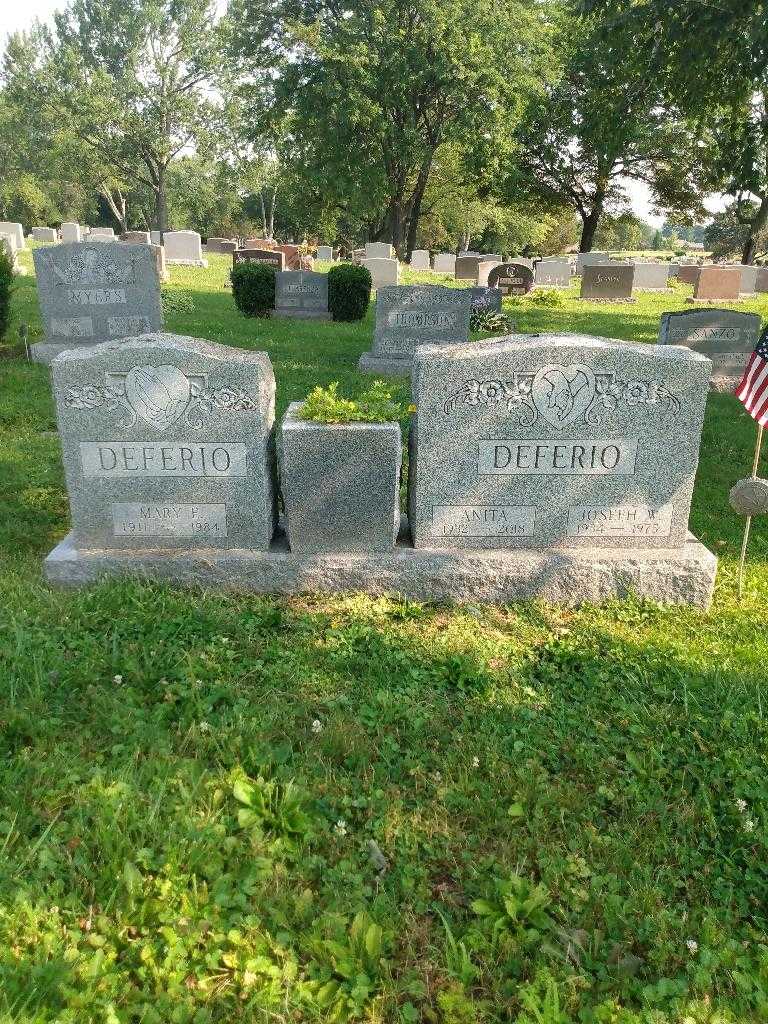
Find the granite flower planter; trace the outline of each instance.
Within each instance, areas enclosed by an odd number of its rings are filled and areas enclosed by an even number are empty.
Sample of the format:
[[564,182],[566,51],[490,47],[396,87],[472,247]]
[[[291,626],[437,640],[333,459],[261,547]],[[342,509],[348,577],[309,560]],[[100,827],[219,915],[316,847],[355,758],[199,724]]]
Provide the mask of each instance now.
[[401,430],[398,422],[327,424],[299,419],[301,403],[290,404],[281,426],[279,440],[281,481],[288,539],[292,551],[308,553],[337,552],[391,552],[396,540],[400,524],[399,489],[402,460]]

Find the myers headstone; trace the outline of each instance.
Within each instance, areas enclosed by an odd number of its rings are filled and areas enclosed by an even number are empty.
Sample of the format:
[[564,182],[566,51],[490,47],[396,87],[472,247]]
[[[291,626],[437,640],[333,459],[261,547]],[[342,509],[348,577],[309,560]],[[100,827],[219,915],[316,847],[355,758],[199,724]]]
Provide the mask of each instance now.
[[761,331],[761,319],[759,315],[715,308],[702,309],[663,313],[661,318],[659,344],[683,345],[708,357],[713,363],[711,386],[715,391],[731,391],[740,381],[746,362],[756,346]]
[[531,268],[524,264],[516,262],[505,263],[492,269],[488,276],[487,282],[489,286],[499,288],[504,296],[527,294],[533,288],[534,274]]
[[164,245],[167,264],[174,264],[207,267],[207,261],[203,259],[201,237],[198,232],[185,230],[166,232],[164,236]]
[[399,263],[397,259],[381,258],[374,258],[361,259],[361,265],[367,268],[371,274],[372,280],[372,286],[376,289],[389,285],[396,285],[399,280]]
[[633,265],[606,264],[584,265],[582,276],[580,298],[595,301],[631,301],[635,269]]
[[[73,529],[64,543],[69,556],[71,573],[76,574],[78,551],[100,550],[108,564],[109,552],[161,550],[168,556],[214,549],[268,549],[275,528],[274,443],[273,436],[275,381],[268,355],[165,334],[155,334],[63,353],[52,363],[53,383]],[[180,579],[185,578],[184,558],[173,563]],[[48,561],[62,555],[61,544]]]
[[471,303],[471,289],[445,287],[433,285],[384,286],[378,290],[376,300],[376,322],[372,351],[361,356],[358,366],[362,373],[409,374],[412,357],[418,347],[444,341],[459,342],[468,340]]
[[93,243],[63,243],[56,247],[36,250],[33,254],[37,277],[38,295],[45,331],[45,341],[32,346],[32,359],[46,363],[65,349],[90,346],[103,342],[162,329],[162,317],[157,259],[152,246],[113,242]]
[[634,267],[634,274],[633,289],[638,290],[663,291],[669,290],[669,271],[670,265],[666,263],[649,263],[637,262]]
[[534,267],[534,285],[545,287],[569,287],[571,278],[571,265],[567,259],[557,260],[549,259],[539,261]]
[[645,345],[580,336],[513,336],[470,346],[435,346],[418,350],[414,359],[413,398],[417,411],[411,430],[409,518],[415,548],[455,548],[570,547],[681,548],[685,543],[711,365],[705,357],[684,348]]
[[76,243],[82,241],[82,233],[79,224],[74,222],[64,222],[61,226],[61,241],[64,243]]
[[301,271],[281,271],[276,274],[275,291],[275,308],[272,315],[276,317],[291,317],[301,319],[314,319],[331,320],[331,315],[328,309],[328,275],[320,272]]

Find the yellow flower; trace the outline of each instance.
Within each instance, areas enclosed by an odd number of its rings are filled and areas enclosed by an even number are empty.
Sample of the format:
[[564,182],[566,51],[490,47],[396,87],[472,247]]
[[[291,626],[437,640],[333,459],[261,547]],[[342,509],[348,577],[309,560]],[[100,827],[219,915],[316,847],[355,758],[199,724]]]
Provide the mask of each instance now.
[[415,404],[410,404],[407,411],[410,413],[414,413],[418,410]]

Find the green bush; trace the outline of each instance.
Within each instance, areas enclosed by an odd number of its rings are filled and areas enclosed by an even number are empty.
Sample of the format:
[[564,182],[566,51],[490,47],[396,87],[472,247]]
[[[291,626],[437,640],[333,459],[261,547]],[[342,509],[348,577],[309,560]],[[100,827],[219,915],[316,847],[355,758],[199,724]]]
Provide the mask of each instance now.
[[371,275],[367,268],[349,264],[341,264],[332,268],[328,273],[329,295],[329,309],[335,321],[354,321],[363,319],[369,306],[372,283]]
[[485,309],[472,309],[470,316],[470,329],[474,332],[482,332],[511,333],[515,332],[515,324],[509,315],[500,311]]
[[0,338],[4,337],[10,324],[10,306],[11,296],[14,286],[13,260],[4,245],[0,244]]
[[275,290],[276,272],[273,266],[254,262],[243,262],[234,266],[231,272],[231,277],[234,300],[238,310],[246,316],[268,317],[275,304]]
[[350,400],[338,395],[338,382],[331,383],[327,388],[315,387],[306,398],[299,413],[300,419],[330,424],[338,424],[354,422],[391,422],[400,418],[402,411],[400,406],[393,401],[388,385],[382,381],[374,381],[369,388],[356,399]]

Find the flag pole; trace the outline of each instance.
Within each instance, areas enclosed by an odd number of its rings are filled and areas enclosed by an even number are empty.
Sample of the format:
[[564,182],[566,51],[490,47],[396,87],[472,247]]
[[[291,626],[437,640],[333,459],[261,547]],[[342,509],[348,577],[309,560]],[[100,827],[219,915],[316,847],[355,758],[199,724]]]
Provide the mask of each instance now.
[[[742,601],[745,564],[747,547],[750,533],[751,523],[752,516],[747,516],[742,543],[738,577],[738,600]],[[756,478],[760,459],[764,428],[760,424],[758,427],[751,478]]]

